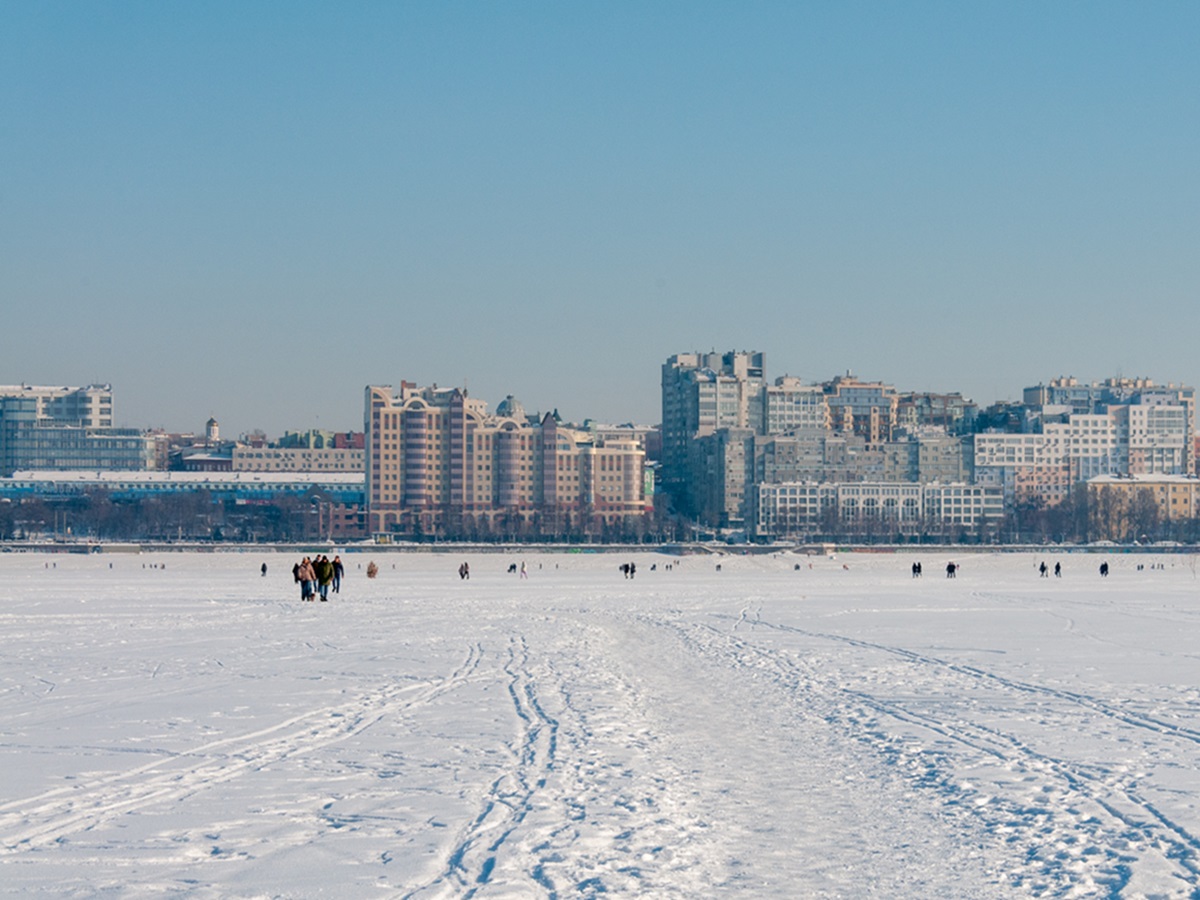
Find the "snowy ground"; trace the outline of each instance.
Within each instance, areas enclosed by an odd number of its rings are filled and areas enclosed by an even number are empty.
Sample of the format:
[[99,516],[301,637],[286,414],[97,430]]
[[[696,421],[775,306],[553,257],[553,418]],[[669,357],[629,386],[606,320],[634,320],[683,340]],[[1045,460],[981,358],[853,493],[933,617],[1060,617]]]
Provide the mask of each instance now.
[[[1063,578],[1038,578],[1033,555],[962,556],[958,578],[944,578],[945,558],[924,557],[924,579],[910,578],[911,555],[773,556],[470,555],[472,580],[457,579],[458,555],[350,554],[344,590],[328,604],[299,602],[285,557],[233,553],[92,556],[0,555],[0,627],[0,894],[66,897],[752,897],[1200,897],[1200,584],[1186,557],[1112,556],[1112,576],[1098,577],[1099,556],[1062,556]],[[529,564],[528,581],[504,571],[521,558]],[[616,567],[634,559],[638,576],[626,581]],[[382,568],[374,581],[362,572],[371,558]]]

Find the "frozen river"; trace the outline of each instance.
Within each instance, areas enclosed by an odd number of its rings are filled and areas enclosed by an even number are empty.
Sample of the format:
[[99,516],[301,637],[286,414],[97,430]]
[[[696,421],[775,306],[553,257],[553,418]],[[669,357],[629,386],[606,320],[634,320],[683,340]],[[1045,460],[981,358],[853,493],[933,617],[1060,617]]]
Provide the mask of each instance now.
[[[346,554],[348,579],[329,603],[300,603],[287,558],[259,553],[63,556],[3,554],[0,629],[0,893],[65,897],[813,897],[1200,897],[1200,581],[1188,556],[1113,556],[1106,580],[1094,555],[962,555],[957,579],[944,577],[945,557],[901,555],[691,557],[542,554]],[[1063,577],[1038,577],[1040,559],[1063,564]],[[507,564],[525,560],[530,577],[506,573]],[[617,569],[626,560],[638,564],[633,581]],[[926,575],[914,580],[908,566],[920,557]],[[370,559],[381,567],[374,581],[363,574]],[[455,573],[465,558],[473,578]]]

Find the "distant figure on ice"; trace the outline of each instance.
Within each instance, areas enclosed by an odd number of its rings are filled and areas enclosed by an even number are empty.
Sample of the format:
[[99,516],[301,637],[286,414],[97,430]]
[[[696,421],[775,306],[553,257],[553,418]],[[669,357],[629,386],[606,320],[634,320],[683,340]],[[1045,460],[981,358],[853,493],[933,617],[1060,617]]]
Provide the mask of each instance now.
[[261,567],[261,574],[264,578],[267,574],[268,567],[266,563],[264,562]]
[[1039,567],[1040,577],[1048,577],[1048,569],[1046,563],[1042,561]]
[[1054,568],[1054,574],[1057,579],[1061,577],[1061,562],[1056,562]]
[[636,576],[636,563],[629,563],[628,566],[629,574],[629,578],[632,579]]
[[459,567],[458,572],[461,580],[469,580],[470,575],[468,562],[464,561]]
[[508,567],[507,572],[512,574],[517,572],[517,563],[511,563]]
[[378,567],[373,561],[368,564],[366,571],[367,577],[370,579],[374,579],[378,572]]
[[1107,577],[1109,573],[1109,565],[1107,562],[1103,562],[1099,568],[1099,572],[1102,577]]
[[622,572],[624,578],[627,579],[630,577],[630,567],[628,563],[623,563],[619,566],[619,570]]
[[344,566],[338,555],[335,555],[333,562],[333,573],[332,590],[335,594],[340,592],[340,583],[345,571]]
[[920,562],[914,562],[912,565],[912,577],[915,578],[921,577],[922,573],[922,568]]
[[955,578],[958,566],[955,562],[949,562],[946,567],[946,574],[947,578]]
[[520,565],[520,578],[525,579],[528,577],[526,564],[523,560]]

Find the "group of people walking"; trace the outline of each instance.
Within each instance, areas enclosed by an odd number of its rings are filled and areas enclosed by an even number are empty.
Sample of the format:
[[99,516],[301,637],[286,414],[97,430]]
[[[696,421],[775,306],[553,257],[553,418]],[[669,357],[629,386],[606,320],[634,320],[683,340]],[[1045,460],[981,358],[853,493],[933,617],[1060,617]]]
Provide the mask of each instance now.
[[333,594],[339,593],[341,580],[344,574],[344,567],[338,555],[331,561],[326,555],[318,555],[314,560],[306,556],[292,568],[295,581],[301,587],[301,601],[314,601],[319,594],[321,602],[327,601],[331,586]]
[[[946,566],[946,578],[955,578],[960,565],[954,562],[949,562]],[[923,574],[922,563],[918,561],[912,563],[911,572],[913,578],[920,578]],[[847,568],[845,565],[843,568]]]
[[[959,568],[958,564],[951,562],[946,565],[946,578],[955,578]],[[1040,577],[1045,578],[1049,577],[1051,570],[1045,561],[1041,561],[1038,567]],[[921,562],[914,562],[911,567],[912,578],[919,578],[922,574]],[[1061,562],[1055,562],[1053,569],[1053,575],[1057,578],[1062,578],[1062,567]],[[1098,569],[1102,577],[1107,577],[1109,573],[1109,562],[1103,562]],[[1139,565],[1139,570],[1143,567]]]

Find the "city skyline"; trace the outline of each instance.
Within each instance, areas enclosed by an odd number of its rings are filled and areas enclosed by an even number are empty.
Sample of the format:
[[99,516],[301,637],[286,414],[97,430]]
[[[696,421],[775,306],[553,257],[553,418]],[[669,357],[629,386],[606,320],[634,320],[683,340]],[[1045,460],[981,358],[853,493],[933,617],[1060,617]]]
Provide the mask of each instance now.
[[[258,432],[272,439],[288,434],[315,430],[335,433],[362,432],[364,424],[360,401],[357,419],[352,413],[346,426],[328,424],[334,417],[326,411],[323,422],[319,413],[304,422],[284,423],[275,431],[256,426],[233,429],[216,412],[198,416],[176,410],[176,416],[183,424],[176,428],[130,421],[119,413],[124,405],[120,389],[108,382],[96,381],[68,387],[59,380],[38,384],[27,381],[13,384],[33,390],[53,390],[74,391],[91,387],[108,387],[116,398],[112,423],[119,428],[176,433],[191,433],[203,437],[209,422],[216,422],[222,440],[242,439]],[[1005,396],[983,400],[951,387],[944,391],[921,391],[885,378],[861,380],[888,385],[901,394],[957,395],[982,411],[994,405],[1006,403],[1021,404],[1023,391],[1062,380],[1076,381],[1081,385],[1101,385],[1109,379],[1144,381],[1160,388],[1192,386],[1189,381],[1144,374],[1113,373],[1084,377],[1061,373],[1056,375],[1011,388]],[[568,397],[543,407],[526,404],[523,398],[509,392],[496,397],[490,390],[485,397],[467,388],[465,393],[494,411],[509,399],[515,400],[531,418],[539,419],[547,413],[558,412],[563,422],[581,425],[588,421],[613,425],[626,424],[655,427],[662,425],[662,398],[660,383],[648,388],[654,407],[651,415],[643,419],[626,416],[603,418],[585,413],[575,416],[562,412],[575,406]],[[845,376],[861,377],[861,373],[845,370],[823,378],[798,378],[790,373],[773,370],[768,359],[765,383],[773,385],[782,380],[795,380],[812,389],[827,386]],[[465,385],[419,378],[415,381],[399,378],[392,384],[380,384],[374,386],[398,387],[402,382],[417,383],[423,386],[463,390]],[[749,352],[717,348],[716,354]],[[715,351],[687,351],[701,354]]]
[[961,392],[983,406],[1063,374],[1086,380],[1138,375],[1195,384],[1200,272],[1200,64],[1189,43],[1200,27],[1200,9],[1191,4],[963,7],[944,3],[817,8],[638,5],[336,9],[313,6],[168,8],[146,3],[109,8],[50,3],[10,8],[0,40],[3,193],[0,250],[9,320],[0,332],[0,383],[114,385],[117,424],[197,431],[213,415],[227,432],[361,428],[363,386],[406,379],[463,387],[493,405],[510,392],[532,411],[558,408],[567,419],[657,422],[659,365],[672,352],[740,348],[764,351],[772,373],[819,381],[847,371],[912,391]]

